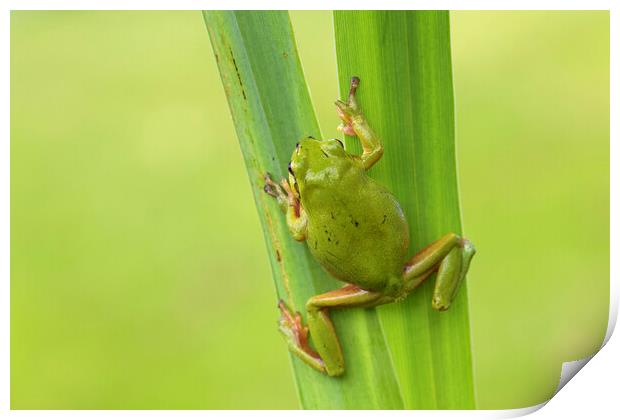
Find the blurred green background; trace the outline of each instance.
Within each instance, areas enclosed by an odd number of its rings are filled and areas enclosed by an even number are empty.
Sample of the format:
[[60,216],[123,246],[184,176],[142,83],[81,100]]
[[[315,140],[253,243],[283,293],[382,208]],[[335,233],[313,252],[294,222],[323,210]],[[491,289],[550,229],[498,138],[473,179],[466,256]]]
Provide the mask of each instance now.
[[[268,261],[243,162],[200,12],[43,12],[14,11],[11,15],[11,408],[16,409],[67,409],[298,408],[286,346],[277,332],[275,299]],[[480,250],[469,276],[476,388],[479,408],[515,408],[539,403],[551,396],[557,385],[562,361],[579,359],[598,349],[607,327],[609,290],[609,12],[457,12],[451,14],[459,171],[464,229]],[[292,19],[306,76],[325,136],[337,136],[333,100],[338,96],[331,12],[291,12]]]

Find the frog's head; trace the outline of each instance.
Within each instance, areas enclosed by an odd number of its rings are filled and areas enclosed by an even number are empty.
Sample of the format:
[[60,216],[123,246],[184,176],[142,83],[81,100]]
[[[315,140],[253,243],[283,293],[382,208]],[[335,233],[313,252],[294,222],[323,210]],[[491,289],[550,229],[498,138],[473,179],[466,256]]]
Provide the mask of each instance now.
[[343,144],[339,139],[317,140],[312,137],[307,137],[297,143],[288,167],[289,175],[289,183],[300,193],[308,183],[315,182],[323,183],[331,179],[338,178],[341,173],[343,165],[346,163],[348,155],[344,148]]

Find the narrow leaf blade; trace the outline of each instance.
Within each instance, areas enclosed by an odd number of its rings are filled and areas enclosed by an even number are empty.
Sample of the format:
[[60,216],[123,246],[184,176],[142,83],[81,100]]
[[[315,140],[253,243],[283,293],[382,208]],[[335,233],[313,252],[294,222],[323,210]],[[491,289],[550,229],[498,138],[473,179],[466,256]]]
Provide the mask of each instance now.
[[[262,191],[264,172],[268,171],[276,178],[283,178],[296,141],[305,136],[312,135],[319,138],[320,134],[301,68],[287,12],[248,12],[211,11],[203,13],[233,118],[263,229],[278,295],[303,314],[304,302],[313,295],[343,286],[324,272],[309,254],[305,244],[295,242],[290,236],[283,217],[274,201]],[[303,408],[374,409],[393,409],[404,408],[400,392],[376,311],[368,310],[333,311],[332,317],[340,337],[347,366],[346,375],[333,379],[313,370],[293,356],[292,361],[301,402]],[[277,316],[274,298],[274,318]]]
[[[360,76],[359,100],[366,115],[384,141],[385,156],[371,171],[371,175],[390,188],[399,200],[409,221],[411,238],[410,255],[448,232],[460,233],[461,229],[454,143],[454,102],[452,82],[448,12],[424,11],[343,11],[334,13],[340,92],[347,92],[351,75]],[[400,384],[405,407],[420,409],[466,409],[475,408],[471,345],[466,284],[462,286],[456,300],[448,312],[438,313],[430,307],[434,278],[431,278],[403,302],[377,308]],[[357,152],[361,150],[356,139],[347,139],[347,147]]]

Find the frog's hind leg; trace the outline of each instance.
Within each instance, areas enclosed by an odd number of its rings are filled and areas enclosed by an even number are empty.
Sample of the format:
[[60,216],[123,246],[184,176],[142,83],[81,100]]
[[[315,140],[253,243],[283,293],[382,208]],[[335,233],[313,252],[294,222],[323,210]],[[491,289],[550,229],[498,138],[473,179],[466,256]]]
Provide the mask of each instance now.
[[338,376],[344,372],[344,359],[339,341],[333,324],[329,316],[328,310],[338,308],[371,307],[392,301],[393,299],[385,296],[381,293],[363,290],[351,283],[341,288],[310,298],[306,305],[310,335],[324,363],[327,375]]
[[[292,316],[283,302],[279,304],[282,315],[280,322],[280,330],[288,340],[290,350],[306,363],[315,369],[331,376],[341,376],[344,372],[344,359],[341,347],[333,324],[328,313],[328,308],[365,307],[369,307],[388,302],[392,298],[387,298],[380,293],[367,291],[350,284],[341,288],[310,298],[306,305],[308,320],[308,327],[303,327],[299,314]],[[311,348],[308,342],[308,331],[316,347],[316,351]]]
[[471,259],[475,253],[474,245],[466,239],[450,233],[429,245],[411,258],[406,264],[404,270],[404,293],[408,294],[436,271],[437,275],[433,294],[432,305],[434,309],[442,311],[448,309],[454,297],[468,270]]
[[279,323],[279,329],[286,339],[290,350],[299,357],[306,363],[315,369],[320,371],[326,373],[325,366],[320,356],[309,346],[308,339],[308,327],[302,326],[301,317],[299,313],[292,315],[282,300],[280,300],[278,305],[281,312],[281,317]]

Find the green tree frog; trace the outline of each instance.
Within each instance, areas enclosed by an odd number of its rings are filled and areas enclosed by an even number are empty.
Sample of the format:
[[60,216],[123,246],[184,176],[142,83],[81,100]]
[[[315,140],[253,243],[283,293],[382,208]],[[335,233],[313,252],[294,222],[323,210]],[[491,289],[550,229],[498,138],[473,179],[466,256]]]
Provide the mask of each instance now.
[[[369,308],[403,299],[433,273],[437,272],[431,305],[435,309],[441,311],[448,309],[467,271],[475,250],[471,242],[451,232],[424,248],[410,259],[406,258],[409,242],[409,231],[407,221],[397,200],[386,188],[365,174],[383,155],[383,147],[379,138],[370,127],[355,98],[360,79],[353,76],[347,102],[338,100],[335,104],[342,123],[338,128],[341,132],[358,137],[363,147],[361,156],[348,154],[338,139],[320,140],[308,137],[297,143],[288,167],[289,177],[276,184],[269,174],[265,174],[265,192],[276,198],[286,215],[287,224],[294,239],[306,242],[313,256],[327,272],[347,284],[342,288],[311,297],[306,304],[308,326],[304,326],[299,312],[293,315],[282,300],[278,303],[281,313],[279,327],[289,344],[289,349],[311,367],[330,376],[343,375],[345,367],[341,346],[328,310],[344,308]],[[309,334],[316,349],[309,344]]]

